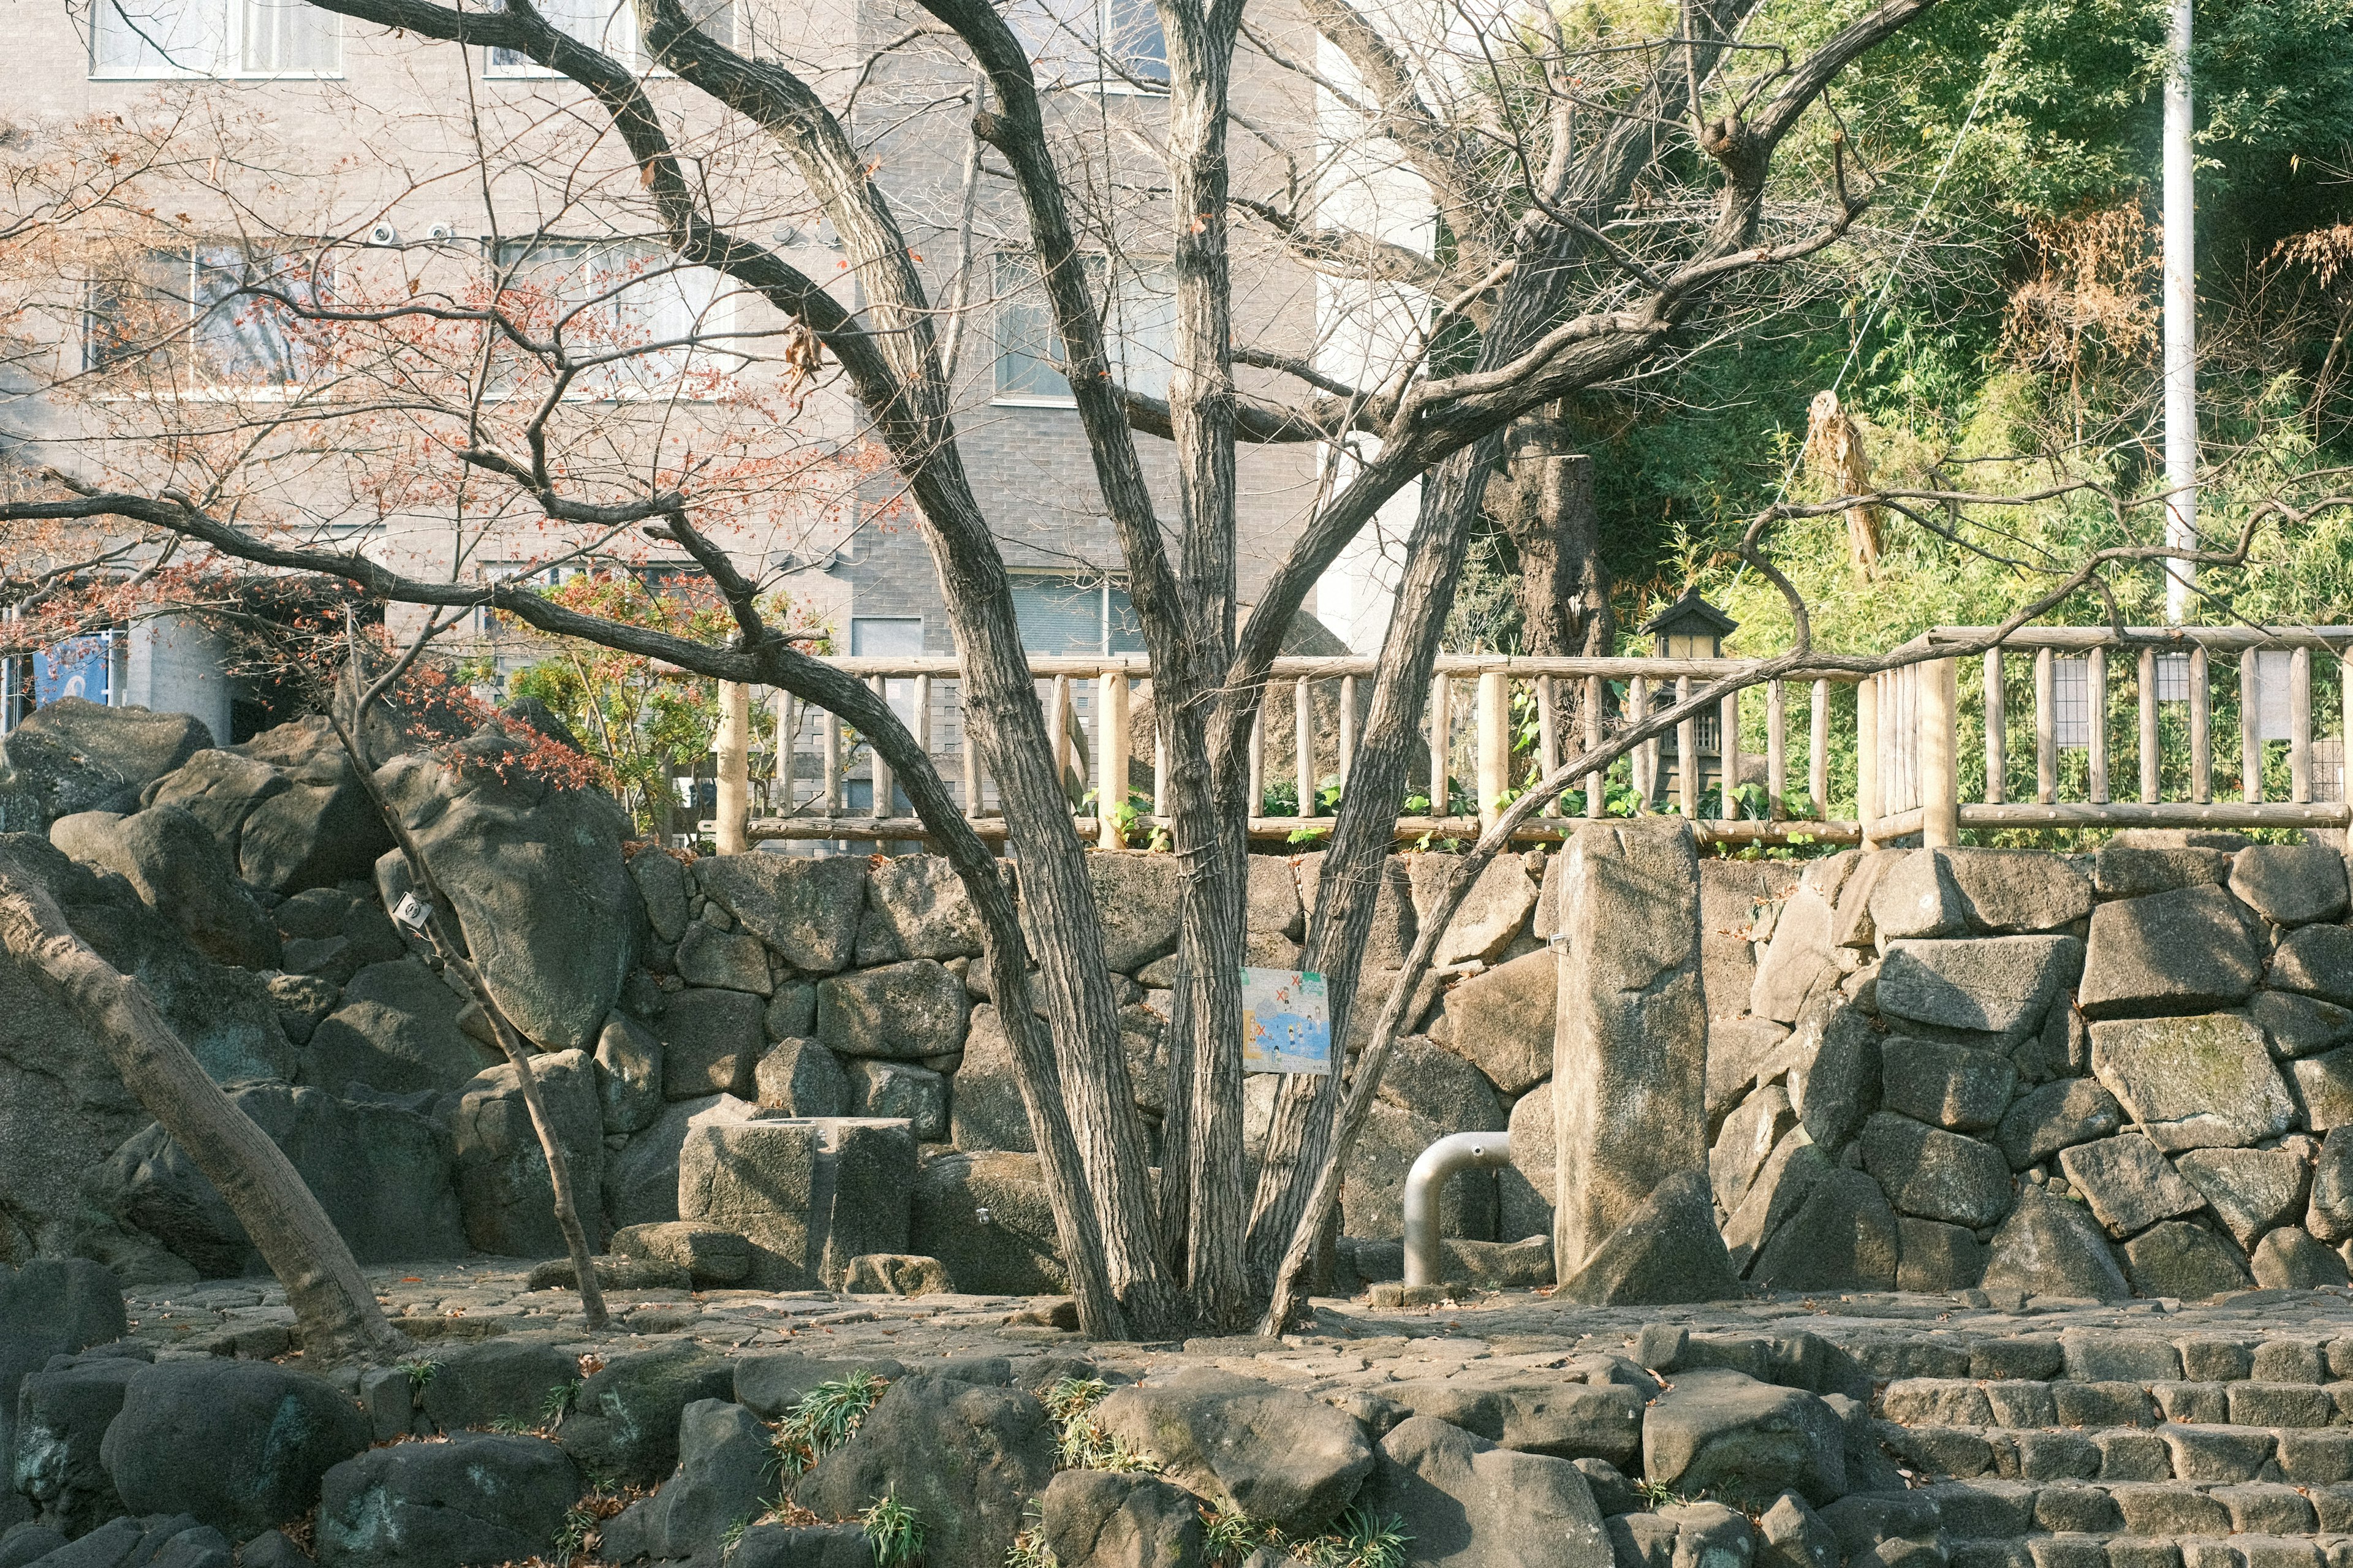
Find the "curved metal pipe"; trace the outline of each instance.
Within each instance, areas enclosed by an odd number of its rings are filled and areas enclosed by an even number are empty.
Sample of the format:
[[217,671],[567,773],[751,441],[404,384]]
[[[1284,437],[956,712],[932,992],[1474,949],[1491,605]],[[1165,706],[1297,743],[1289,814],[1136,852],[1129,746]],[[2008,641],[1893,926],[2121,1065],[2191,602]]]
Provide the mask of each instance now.
[[1440,1205],[1447,1179],[1465,1168],[1496,1169],[1509,1163],[1510,1135],[1504,1131],[1456,1133],[1441,1138],[1421,1152],[1408,1173],[1403,1191],[1404,1283],[1409,1286],[1437,1283],[1440,1271]]

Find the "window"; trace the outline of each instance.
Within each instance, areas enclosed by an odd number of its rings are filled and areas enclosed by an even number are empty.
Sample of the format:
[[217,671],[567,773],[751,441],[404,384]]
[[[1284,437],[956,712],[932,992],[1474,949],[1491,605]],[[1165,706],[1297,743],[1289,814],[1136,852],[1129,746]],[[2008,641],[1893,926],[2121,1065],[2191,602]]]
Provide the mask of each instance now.
[[90,40],[92,77],[126,78],[336,75],[340,72],[340,17],[302,0],[94,0]]
[[[1166,263],[1121,260],[1114,266],[1102,254],[1085,256],[1092,292],[1101,301],[1106,275],[1111,279],[1107,345],[1121,383],[1132,391],[1161,399],[1167,395],[1172,362],[1175,319],[1174,282]],[[1013,402],[1068,402],[1071,391],[1060,367],[1066,354],[1033,259],[1024,254],[999,253],[996,269],[997,324],[996,397]]]
[[1125,586],[1106,575],[1015,574],[1010,591],[1026,652],[1060,654],[1126,653],[1145,651],[1141,627]]
[[253,292],[265,289],[297,299],[309,297],[313,285],[301,262],[292,258],[258,256],[231,244],[146,251],[132,263],[130,275],[106,280],[92,288],[84,337],[84,368],[97,371],[136,360],[153,378],[176,382],[180,390],[283,385],[301,381],[307,366],[301,322],[277,300]]
[[1052,85],[1116,92],[1165,90],[1168,76],[1166,40],[1154,0],[1014,0],[1005,8],[1008,19],[1029,50],[1041,81]]
[[2063,748],[2086,748],[2090,743],[2093,720],[2088,660],[2079,656],[2057,658],[2053,662],[2053,721],[2055,744]]
[[2188,653],[2161,653],[2155,657],[2156,697],[2159,702],[2187,702],[2190,697],[2191,658]]
[[2253,659],[2254,689],[2251,697],[2257,738],[2263,742],[2291,740],[2293,731],[2290,699],[2293,654],[2284,650],[2264,650],[2243,656]]
[[1101,52],[1105,65],[1104,86],[1132,86],[1136,83],[1165,89],[1169,77],[1166,38],[1154,0],[1103,0],[1101,15]]
[[[498,257],[501,306],[534,340],[560,340],[566,353],[576,359],[624,355],[580,375],[574,383],[584,398],[616,398],[673,392],[691,371],[710,374],[735,368],[739,356],[716,353],[689,340],[723,331],[724,311],[715,272],[680,265],[667,249],[639,241],[543,240],[505,244]],[[509,350],[500,366],[500,381],[511,394],[527,376],[522,355]]]
[[[639,40],[632,0],[538,0],[538,8],[544,18],[570,37],[635,68],[641,66]],[[682,0],[698,30],[717,43],[733,47],[735,39],[733,0]],[[485,74],[501,77],[550,77],[561,74],[542,67],[519,51],[496,47],[490,51]]]

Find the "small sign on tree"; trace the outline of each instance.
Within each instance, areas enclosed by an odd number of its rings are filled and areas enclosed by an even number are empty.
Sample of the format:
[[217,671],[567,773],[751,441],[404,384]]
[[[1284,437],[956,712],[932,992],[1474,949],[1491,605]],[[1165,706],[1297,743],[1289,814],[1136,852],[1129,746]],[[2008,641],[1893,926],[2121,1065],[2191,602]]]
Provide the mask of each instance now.
[[1245,967],[1241,972],[1244,1071],[1328,1075],[1332,1070],[1331,1026],[1324,976],[1316,973]]

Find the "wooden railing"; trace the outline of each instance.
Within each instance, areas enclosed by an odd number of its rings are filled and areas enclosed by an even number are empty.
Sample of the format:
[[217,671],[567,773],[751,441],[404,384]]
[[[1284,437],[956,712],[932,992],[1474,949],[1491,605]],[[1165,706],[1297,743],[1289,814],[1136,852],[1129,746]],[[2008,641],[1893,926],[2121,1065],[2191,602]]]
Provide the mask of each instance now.
[[[2010,635],[2002,648],[1984,653],[1966,683],[1957,658],[1932,659],[1871,678],[1858,691],[1859,732],[1876,741],[1858,751],[1858,811],[1867,844],[1891,843],[1916,834],[1930,846],[1957,843],[1958,830],[2100,826],[2344,827],[2351,817],[2345,797],[2347,693],[2353,690],[2353,627],[2333,626],[2273,631],[2245,628],[2030,628]],[[1934,648],[1982,637],[1978,628],[1938,627],[1907,647]],[[2238,743],[2238,778],[2216,784],[2216,740]],[[2120,762],[2138,773],[2126,799],[2116,798]]]
[[[1496,655],[1442,655],[1439,660],[1425,722],[1432,804],[1398,822],[1399,840],[1473,837],[1497,819],[1511,793],[1599,741],[1617,713],[1655,710],[1722,673],[1751,668],[1737,659],[1540,658]],[[1761,761],[1762,800],[1742,805],[1739,757],[1708,786],[1708,753],[1696,719],[1681,723],[1672,745],[1655,739],[1637,750],[1630,769],[1634,809],[1679,811],[1708,842],[1859,841],[1859,820],[1829,813],[1832,687],[1855,679],[1842,674],[1766,685],[1743,695],[1765,705],[1767,751]],[[1157,725],[1140,759],[1132,753],[1133,712],[1150,674],[1144,655],[1032,657],[1051,733],[1064,737],[1061,764],[1079,831],[1099,842],[1139,844],[1167,821],[1160,810]],[[1301,841],[1332,826],[1332,812],[1317,801],[1327,782],[1345,791],[1377,665],[1370,658],[1278,658],[1251,745],[1250,799],[1260,803],[1285,784],[1295,805],[1291,814],[1253,816],[1253,838]],[[895,798],[890,769],[832,716],[775,693],[765,710],[773,715],[771,810],[750,820],[749,839],[883,841],[923,839],[924,828]],[[1005,834],[992,784],[963,731],[959,667],[952,657],[834,659],[892,700],[985,837]],[[1529,842],[1562,838],[1578,817],[1600,817],[1613,807],[1607,782],[1596,773],[1516,833]],[[1788,792],[1791,687],[1805,705],[1805,792]],[[1725,699],[1714,725],[1718,735],[1738,736],[1744,700]],[[1134,781],[1135,761],[1149,763],[1148,782]]]

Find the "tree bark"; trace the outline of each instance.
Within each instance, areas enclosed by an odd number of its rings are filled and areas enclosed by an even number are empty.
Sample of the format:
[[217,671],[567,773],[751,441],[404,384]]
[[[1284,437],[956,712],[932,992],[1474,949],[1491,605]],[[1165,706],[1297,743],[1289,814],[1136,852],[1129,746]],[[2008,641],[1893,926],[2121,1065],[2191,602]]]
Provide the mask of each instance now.
[[344,1241],[283,1152],[227,1097],[162,1017],[142,984],[114,970],[74,935],[53,900],[38,886],[0,868],[0,943],[33,964],[56,984],[97,1035],[124,1083],[216,1187],[285,1289],[301,1331],[305,1363],[390,1362],[414,1352],[416,1343],[389,1325]]
[[1615,636],[1607,571],[1600,559],[1592,458],[1571,451],[1568,429],[1554,419],[1532,416],[1514,422],[1509,436],[1509,483],[1492,509],[1512,540],[1517,564],[1515,595],[1523,618],[1523,652],[1541,658],[1606,654]]

